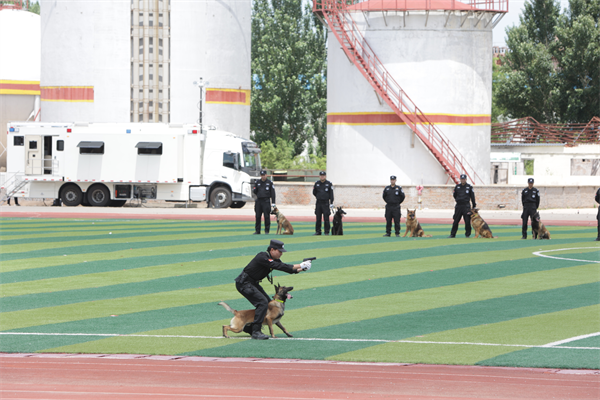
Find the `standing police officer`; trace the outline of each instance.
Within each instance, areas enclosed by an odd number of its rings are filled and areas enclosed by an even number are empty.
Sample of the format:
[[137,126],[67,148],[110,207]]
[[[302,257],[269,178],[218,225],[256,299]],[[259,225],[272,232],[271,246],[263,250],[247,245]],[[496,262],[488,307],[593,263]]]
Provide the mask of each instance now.
[[264,216],[265,230],[265,234],[269,234],[270,228],[270,221],[271,203],[274,208],[276,199],[275,190],[272,181],[266,178],[266,170],[260,170],[261,179],[256,182],[252,192],[258,197],[255,203],[255,235],[261,233],[261,216]]
[[280,258],[285,251],[284,243],[278,240],[271,240],[266,252],[260,252],[254,258],[243,270],[241,274],[235,279],[237,291],[241,294],[256,307],[254,321],[243,328],[244,332],[251,334],[253,339],[263,340],[268,339],[267,335],[263,334],[261,330],[263,322],[268,310],[268,304],[271,299],[260,285],[260,281],[269,275],[274,269],[291,274],[295,274],[301,271],[309,270],[311,266],[311,261],[305,261],[300,264],[291,265],[281,262]]
[[460,184],[456,185],[453,192],[453,196],[456,202],[455,211],[453,218],[454,220],[449,238],[455,238],[461,218],[464,218],[465,226],[465,235],[468,239],[471,233],[470,212],[471,211],[470,202],[476,209],[476,204],[474,192],[472,186],[466,182],[466,174],[460,174]]
[[599,205],[597,216],[598,224],[598,234],[596,239],[595,240],[600,242],[600,187],[597,191],[595,198],[595,200]]
[[330,216],[330,207],[333,208],[334,196],[332,183],[326,179],[326,171],[320,171],[320,180],[314,183],[313,194],[316,198],[315,212],[316,218],[316,233],[313,235],[321,235],[321,219],[323,216],[324,222],[324,227],[325,235],[329,235],[330,227],[329,214]]
[[400,204],[404,201],[405,195],[401,187],[396,185],[396,176],[391,175],[390,179],[391,185],[386,187],[383,192],[383,199],[386,203],[385,213],[386,223],[386,233],[382,236],[386,237],[390,237],[391,233],[392,220],[393,218],[396,237],[400,237],[400,224],[401,208]]
[[522,198],[523,212],[521,216],[522,220],[522,239],[527,239],[527,229],[528,219],[531,218],[531,222],[533,226],[534,217],[540,202],[540,197],[538,189],[533,187],[534,179],[529,177],[528,182],[528,187],[522,190]]

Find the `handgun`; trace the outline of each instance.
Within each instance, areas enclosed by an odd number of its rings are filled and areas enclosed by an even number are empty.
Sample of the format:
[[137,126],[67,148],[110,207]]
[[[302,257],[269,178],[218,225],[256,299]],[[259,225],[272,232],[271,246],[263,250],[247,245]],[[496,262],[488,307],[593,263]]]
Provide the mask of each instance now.
[[316,257],[312,257],[308,258],[304,258],[303,261],[309,261],[316,260]]

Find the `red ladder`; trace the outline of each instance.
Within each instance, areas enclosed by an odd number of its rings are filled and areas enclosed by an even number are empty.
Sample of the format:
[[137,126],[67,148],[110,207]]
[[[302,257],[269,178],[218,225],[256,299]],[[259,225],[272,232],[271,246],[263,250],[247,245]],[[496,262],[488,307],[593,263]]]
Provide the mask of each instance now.
[[484,182],[451,142],[426,116],[412,101],[387,70],[366,41],[346,8],[346,0],[313,0],[313,12],[325,20],[341,45],[348,58],[352,61],[378,94],[416,135],[438,161],[452,180],[458,184],[462,173],[466,174],[470,182],[475,184]]

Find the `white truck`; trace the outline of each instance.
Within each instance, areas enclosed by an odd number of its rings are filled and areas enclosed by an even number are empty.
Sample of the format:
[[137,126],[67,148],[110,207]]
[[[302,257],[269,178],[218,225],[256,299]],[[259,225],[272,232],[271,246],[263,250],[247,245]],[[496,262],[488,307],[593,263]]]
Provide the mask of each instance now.
[[48,198],[60,198],[66,206],[121,206],[131,199],[153,199],[171,201],[210,201],[209,206],[241,208],[247,201],[254,201],[252,190],[253,179],[260,177],[260,150],[254,142],[229,133],[212,129],[203,129],[197,124],[130,123],[44,123],[12,122],[7,126],[7,171],[4,175],[3,186],[7,197]]

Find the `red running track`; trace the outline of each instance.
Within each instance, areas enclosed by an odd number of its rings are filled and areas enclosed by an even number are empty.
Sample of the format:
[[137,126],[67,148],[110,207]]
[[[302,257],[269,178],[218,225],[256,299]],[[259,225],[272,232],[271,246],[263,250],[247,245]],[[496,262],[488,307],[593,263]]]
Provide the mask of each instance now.
[[144,399],[207,399],[228,400],[265,399],[270,400],[347,399],[353,400],[374,399],[450,400],[463,399],[523,399],[598,400],[600,396],[600,371],[429,365],[409,364],[348,363],[321,361],[261,359],[118,355],[100,355],[0,354],[0,399],[55,399],[66,400],[125,399],[129,400]]

